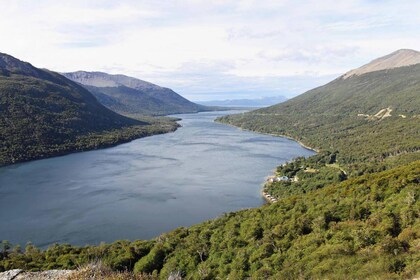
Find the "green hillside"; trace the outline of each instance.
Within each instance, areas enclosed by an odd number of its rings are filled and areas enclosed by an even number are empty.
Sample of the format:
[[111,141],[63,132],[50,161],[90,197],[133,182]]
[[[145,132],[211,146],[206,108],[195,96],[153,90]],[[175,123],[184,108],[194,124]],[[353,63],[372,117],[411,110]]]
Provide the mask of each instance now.
[[105,106],[114,111],[124,115],[163,115],[183,113],[193,113],[212,110],[212,108],[197,104],[186,99],[170,89],[162,87],[134,78],[123,75],[115,75],[99,72],[93,72],[77,71],[79,72],[63,73],[66,77],[81,84],[87,89]]
[[34,270],[73,268],[100,259],[114,270],[154,273],[158,279],[168,279],[168,275],[179,273],[188,279],[272,279],[411,279],[420,273],[420,255],[419,188],[420,160],[411,164],[379,173],[366,175],[302,195],[288,197],[274,204],[235,213],[229,213],[220,218],[188,228],[181,228],[163,235],[152,241],[119,241],[114,243],[79,248],[68,245],[56,245],[43,252],[29,244],[22,254],[18,248],[6,250],[0,257],[0,271],[15,268]]
[[[345,79],[341,77],[325,85],[309,91],[297,97],[277,105],[243,114],[221,117],[218,121],[255,131],[292,137],[315,149],[327,151],[338,151],[337,162],[345,165],[351,171],[360,171],[360,163],[371,163],[375,165],[384,163],[392,157],[420,150],[420,64],[417,65],[373,72]],[[374,116],[380,111],[388,108],[392,110],[389,117]]]
[[267,183],[265,191],[277,198],[277,202],[259,208],[227,213],[219,218],[187,228],[180,228],[149,241],[118,241],[97,246],[75,247],[68,245],[55,245],[43,252],[29,244],[23,252],[19,247],[12,249],[6,241],[2,245],[7,248],[0,256],[0,270],[19,268],[38,270],[57,268],[73,268],[99,259],[113,270],[150,274],[151,279],[205,279],[413,279],[420,277],[420,195],[419,120],[420,66],[410,66],[355,75],[345,79],[341,77],[325,85],[279,105],[243,114],[223,117],[219,121],[266,133],[285,135],[298,139],[319,150],[318,154],[309,158],[298,158],[277,168],[276,174],[297,179],[293,181]]
[[2,144],[0,148],[0,166],[13,163],[63,154],[71,152],[108,146],[127,141],[143,136],[175,129],[176,125],[172,123],[164,125],[152,125],[143,121],[131,119],[120,115],[101,105],[91,93],[79,85],[56,73],[46,70],[42,70],[5,54],[0,54],[0,140]]

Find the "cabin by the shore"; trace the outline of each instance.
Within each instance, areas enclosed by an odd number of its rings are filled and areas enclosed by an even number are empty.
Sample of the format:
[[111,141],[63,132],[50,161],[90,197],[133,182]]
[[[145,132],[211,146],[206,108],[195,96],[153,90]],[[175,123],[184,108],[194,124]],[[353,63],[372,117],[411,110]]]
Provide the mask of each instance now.
[[281,176],[279,177],[274,177],[269,179],[269,182],[277,182],[284,181],[288,181],[290,180],[288,176]]

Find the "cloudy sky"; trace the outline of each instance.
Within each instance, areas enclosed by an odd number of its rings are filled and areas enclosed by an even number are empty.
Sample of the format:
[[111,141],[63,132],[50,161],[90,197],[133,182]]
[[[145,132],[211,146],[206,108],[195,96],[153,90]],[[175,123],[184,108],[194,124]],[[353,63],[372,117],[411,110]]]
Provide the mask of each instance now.
[[202,100],[248,98],[282,95],[291,97],[328,81],[375,58],[402,48],[420,49],[420,1],[414,0],[379,1],[335,0],[311,1],[287,0],[265,1],[237,0],[134,1],[40,0],[0,0],[0,51],[29,62],[38,67],[59,71],[70,71],[83,70],[125,74],[171,88],[191,100]]

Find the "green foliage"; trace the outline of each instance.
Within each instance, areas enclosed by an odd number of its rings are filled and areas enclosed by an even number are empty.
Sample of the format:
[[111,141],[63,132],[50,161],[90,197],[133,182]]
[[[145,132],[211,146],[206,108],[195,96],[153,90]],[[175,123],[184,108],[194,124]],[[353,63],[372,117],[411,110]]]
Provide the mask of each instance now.
[[80,248],[67,245],[54,245],[44,252],[29,246],[24,253],[9,253],[8,257],[0,261],[0,267],[7,269],[22,267],[29,269],[70,268],[99,259],[117,270],[133,269],[137,272],[156,273],[162,280],[177,272],[190,279],[209,279],[233,277],[258,279],[262,277],[269,279],[324,278],[332,279],[355,278],[412,278],[419,274],[420,210],[420,191],[419,187],[420,161],[378,173],[365,175],[303,194],[287,197],[272,205],[227,214],[220,218],[197,225],[187,229],[182,228],[161,236],[153,241],[118,241],[109,245],[89,246]]
[[[19,268],[38,270],[53,268],[72,268],[100,259],[116,270],[134,270],[136,274],[151,273],[160,279],[179,277],[190,279],[411,279],[420,276],[420,205],[419,114],[420,64],[386,71],[380,71],[346,79],[341,78],[280,105],[240,115],[222,117],[220,121],[262,132],[291,136],[319,149],[319,154],[309,158],[299,158],[276,169],[279,176],[297,177],[298,181],[278,182],[266,186],[267,191],[278,197],[278,202],[258,208],[226,214],[219,218],[187,228],[180,228],[150,241],[121,241],[97,246],[75,247],[68,245],[56,245],[42,251],[29,244],[23,253],[19,248],[11,249],[8,243],[4,241],[0,262],[0,270]],[[393,107],[393,116],[381,120],[357,117],[358,113],[371,115],[386,107]],[[397,115],[404,114],[406,119]]]
[[155,270],[160,270],[163,265],[164,260],[165,256],[165,252],[161,246],[155,246],[149,253],[148,255],[142,258],[135,264],[134,268],[134,272],[138,273],[139,272],[151,273]]
[[[218,121],[238,126],[250,130],[266,133],[289,136],[319,150],[326,151],[339,151],[337,162],[347,170],[351,176],[358,176],[370,172],[377,172],[389,167],[389,161],[395,161],[394,157],[403,157],[408,162],[420,159],[420,153],[412,153],[420,150],[420,100],[419,96],[420,86],[420,64],[412,66],[374,72],[345,79],[339,78],[323,86],[316,88],[286,102],[270,107],[242,114],[220,117]],[[362,114],[374,115],[383,109],[388,107],[392,109],[391,116],[383,119],[369,118],[357,115]],[[405,157],[407,153],[411,154],[411,158]]]
[[175,130],[177,126],[175,122],[168,120],[164,121],[160,120],[156,121],[149,118],[147,122],[122,116],[106,108],[98,102],[92,94],[82,87],[75,83],[56,73],[38,69],[28,64],[6,55],[0,54],[0,97],[0,166],[13,163],[65,154],[71,152],[106,147],[125,142],[141,137]]
[[286,181],[280,181],[271,183],[267,183],[264,187],[264,191],[274,197],[279,198],[284,198],[291,195],[295,195],[312,191],[333,183],[338,183],[347,179],[347,172],[343,169],[335,162],[338,152],[330,153],[332,152],[325,151],[308,158],[299,157],[290,162],[278,167],[276,171],[276,176],[286,176],[292,180]]

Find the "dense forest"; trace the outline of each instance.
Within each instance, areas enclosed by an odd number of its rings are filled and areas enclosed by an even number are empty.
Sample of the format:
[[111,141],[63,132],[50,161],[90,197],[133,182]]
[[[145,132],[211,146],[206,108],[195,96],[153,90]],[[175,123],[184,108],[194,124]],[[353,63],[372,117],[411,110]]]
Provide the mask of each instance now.
[[149,273],[161,279],[167,279],[169,275],[179,274],[188,279],[246,279],[307,279],[319,278],[338,279],[377,279],[412,278],[418,274],[420,254],[419,245],[419,187],[420,161],[378,173],[365,175],[302,194],[289,196],[276,203],[258,208],[227,214],[222,217],[188,228],[180,228],[150,241],[122,241],[96,246],[76,247],[64,244],[52,246],[43,252],[29,243],[24,250],[18,246],[13,248],[5,241],[0,256],[0,270],[23,268],[27,270],[64,269],[72,269],[84,264],[100,260],[114,270]]
[[335,161],[347,170],[350,176],[361,175],[366,172],[378,171],[388,167],[396,166],[404,162],[409,162],[420,158],[418,153],[412,153],[420,150],[420,100],[419,96],[420,88],[420,64],[415,65],[373,72],[345,79],[341,77],[323,86],[316,88],[286,102],[273,106],[242,114],[220,117],[218,121],[234,125],[246,129],[264,133],[287,136],[300,141],[310,147],[320,150],[336,153]]
[[105,147],[129,141],[140,137],[172,131],[178,127],[173,119],[129,118],[118,114],[101,105],[93,95],[81,86],[59,74],[46,70],[39,69],[8,55],[0,53],[0,166],[14,163],[60,155],[76,151],[80,151]]
[[180,277],[187,279],[412,279],[420,275],[420,121],[420,65],[374,72],[347,78],[341,77],[322,87],[317,88],[279,105],[242,114],[222,117],[218,121],[260,132],[292,137],[318,150],[318,154],[309,158],[299,158],[277,167],[276,176],[287,176],[290,180],[265,185],[265,190],[277,198],[278,202],[258,208],[225,214],[221,217],[187,228],[180,228],[148,241],[122,241],[94,246],[77,247],[66,244],[57,244],[43,251],[29,243],[24,249],[4,241],[0,257],[0,271],[15,268],[30,270],[73,269],[99,260],[110,269],[151,279],[164,279]]

